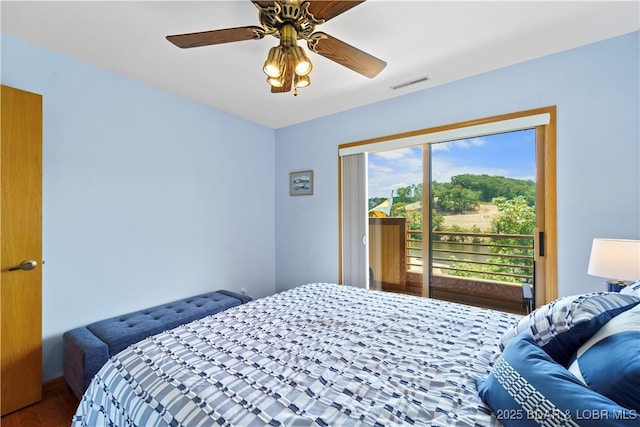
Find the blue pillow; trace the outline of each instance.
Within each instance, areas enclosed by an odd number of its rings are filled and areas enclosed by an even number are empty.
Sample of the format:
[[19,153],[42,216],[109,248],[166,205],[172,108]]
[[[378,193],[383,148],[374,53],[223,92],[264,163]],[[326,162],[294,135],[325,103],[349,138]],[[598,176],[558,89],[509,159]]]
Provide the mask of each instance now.
[[534,338],[528,334],[520,334],[510,342],[503,353],[497,360],[492,371],[486,379],[478,379],[477,384],[480,397],[492,410],[498,419],[507,427],[536,426],[599,426],[640,426],[640,415],[636,411],[625,409],[608,398],[586,387],[564,367],[552,360],[548,354],[537,345]]
[[537,344],[541,347],[557,362],[564,366],[568,365],[578,348],[609,320],[615,316],[635,306],[640,304],[640,295],[636,295],[604,292],[598,292],[561,298],[538,308],[522,319],[502,336],[500,350],[504,349],[512,339],[525,331],[534,337]]
[[611,399],[622,406],[640,412],[640,304],[610,320],[583,345],[579,348],[574,359],[568,369],[582,382],[591,389]]

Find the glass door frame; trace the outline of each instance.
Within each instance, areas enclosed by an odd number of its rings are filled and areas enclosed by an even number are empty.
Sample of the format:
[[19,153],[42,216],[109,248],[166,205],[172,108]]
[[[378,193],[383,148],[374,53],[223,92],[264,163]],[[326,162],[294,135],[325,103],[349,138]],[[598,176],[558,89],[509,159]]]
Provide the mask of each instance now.
[[[468,137],[490,135],[495,124],[503,126],[503,130],[492,132],[497,133],[528,128],[536,128],[536,133],[537,209],[538,226],[535,242],[535,259],[537,284],[536,307],[545,304],[557,298],[557,218],[556,187],[556,106],[550,106],[541,108],[494,116],[447,125],[429,128],[339,145],[338,179],[339,207],[339,278],[343,281],[343,222],[342,218],[343,206],[342,194],[343,176],[341,156],[347,153],[374,151],[373,147],[392,145],[398,141],[407,145],[419,145],[422,141],[437,138],[449,138],[438,141],[461,139]],[[429,287],[423,275],[423,296],[429,296]],[[423,239],[423,253],[428,254],[430,249],[428,245],[428,239]],[[428,187],[423,184],[423,201],[428,200]],[[519,123],[526,123],[529,118],[536,124],[518,128]],[[428,208],[428,221],[423,221],[423,231],[426,224],[430,224],[431,209]],[[429,149],[423,149],[423,162],[425,153],[428,157]],[[430,176],[425,176],[423,182],[430,182]],[[426,167],[425,175],[431,173]]]

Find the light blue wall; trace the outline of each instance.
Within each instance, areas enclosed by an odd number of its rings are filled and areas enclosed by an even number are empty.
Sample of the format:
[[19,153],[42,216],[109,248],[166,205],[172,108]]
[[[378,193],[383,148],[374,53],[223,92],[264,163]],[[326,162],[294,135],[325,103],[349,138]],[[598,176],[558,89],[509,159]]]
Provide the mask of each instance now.
[[[338,207],[337,146],[343,143],[549,105],[557,105],[559,293],[564,295],[602,289],[605,281],[585,274],[592,237],[640,238],[639,34],[635,33],[275,131],[109,72],[2,35],[2,83],[44,95],[43,234],[44,253],[43,298],[44,380],[61,375],[61,332],[95,320],[212,289],[245,289],[257,298],[310,281],[338,281]],[[288,172],[314,169],[314,196],[289,197]]]
[[[473,77],[285,128],[276,131],[276,286],[279,291],[305,282],[338,280],[338,144],[513,112],[553,105],[557,105],[557,202],[559,295],[566,295],[605,289],[604,280],[586,274],[591,244],[593,237],[640,238],[639,32],[508,67]],[[289,171],[313,169],[315,177],[315,195],[311,197],[289,197],[287,183]]]
[[44,380],[62,375],[62,351],[61,336],[64,331],[89,322],[208,291],[220,289],[241,290],[259,298],[275,291],[274,180],[274,134],[273,130],[155,88],[3,35],[2,40],[2,84],[43,95],[43,258],[43,334]]

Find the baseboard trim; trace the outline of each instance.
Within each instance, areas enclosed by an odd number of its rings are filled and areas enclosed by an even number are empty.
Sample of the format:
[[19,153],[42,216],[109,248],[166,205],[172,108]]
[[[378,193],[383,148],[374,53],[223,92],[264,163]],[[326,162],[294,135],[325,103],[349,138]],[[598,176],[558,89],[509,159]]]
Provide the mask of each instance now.
[[43,393],[50,392],[59,388],[66,387],[67,387],[67,384],[63,376],[60,376],[47,381],[42,384],[42,389]]

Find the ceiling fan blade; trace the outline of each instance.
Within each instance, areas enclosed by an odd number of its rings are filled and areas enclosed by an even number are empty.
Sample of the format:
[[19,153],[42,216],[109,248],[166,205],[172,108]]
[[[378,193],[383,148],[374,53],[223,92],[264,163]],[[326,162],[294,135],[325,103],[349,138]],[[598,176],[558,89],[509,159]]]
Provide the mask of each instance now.
[[285,93],[291,91],[291,83],[287,84],[289,85],[286,84],[282,87],[276,87],[272,86],[271,88],[271,92],[274,93]]
[[387,63],[336,38],[321,32],[313,33],[308,44],[309,49],[335,62],[367,77],[372,78],[379,74],[386,66]]
[[168,41],[181,48],[188,48],[212,45],[240,41],[256,39],[260,39],[264,37],[264,31],[261,27],[253,26],[248,26],[244,27],[238,27],[225,29],[175,35],[167,36]]
[[336,1],[314,0],[309,2],[308,9],[316,19],[320,19],[326,21],[362,3],[367,0],[346,0]]

